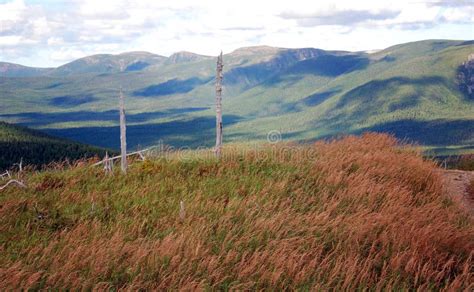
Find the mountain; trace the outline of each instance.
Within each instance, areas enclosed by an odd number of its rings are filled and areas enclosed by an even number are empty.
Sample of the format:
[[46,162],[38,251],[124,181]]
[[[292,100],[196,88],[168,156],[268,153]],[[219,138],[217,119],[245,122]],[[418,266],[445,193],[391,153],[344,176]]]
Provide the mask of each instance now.
[[[383,50],[367,52],[330,51],[312,48],[291,49],[262,46],[241,48],[224,55],[224,141],[266,140],[269,131],[278,131],[285,140],[309,141],[346,133],[361,133],[367,131],[387,132],[437,151],[474,151],[474,113],[472,55],[474,48],[473,41],[427,40],[397,45]],[[212,146],[215,126],[214,97],[215,58],[180,51],[167,58],[149,53],[127,53],[119,55],[97,55],[77,60],[37,76],[18,78],[0,77],[1,94],[0,119],[41,129],[52,134],[99,146],[118,148],[117,96],[120,86],[124,89],[126,100],[129,144],[131,148],[164,142],[176,146]]]
[[35,165],[39,166],[45,164],[55,161],[64,161],[65,159],[74,160],[87,157],[103,156],[106,150],[90,146],[51,136],[41,132],[23,127],[9,124],[4,122],[0,122],[0,170],[8,169],[22,160],[25,165]]
[[45,74],[51,71],[53,69],[49,68],[39,68],[29,67],[11,63],[4,62],[0,62],[0,77],[27,77],[40,76]]
[[167,59],[162,56],[153,54],[146,52],[130,52],[116,55],[104,54],[93,55],[83,58],[77,60],[54,69],[46,75],[60,77],[62,76],[91,73],[97,74],[126,72],[135,71],[139,71],[151,65],[158,64],[163,62]]
[[201,55],[189,52],[183,51],[172,54],[166,61],[167,64],[173,64],[186,62],[190,62],[199,61],[212,58],[213,57]]

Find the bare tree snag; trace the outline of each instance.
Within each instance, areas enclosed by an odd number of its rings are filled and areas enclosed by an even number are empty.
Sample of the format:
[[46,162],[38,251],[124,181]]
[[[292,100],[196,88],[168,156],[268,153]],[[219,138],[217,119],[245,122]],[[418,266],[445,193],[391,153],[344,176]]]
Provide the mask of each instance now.
[[103,161],[104,161],[104,172],[107,174],[111,174],[113,170],[112,168],[113,162],[109,157],[108,152],[106,152],[106,154]]
[[126,122],[125,111],[124,98],[122,88],[120,88],[120,128],[121,150],[121,167],[122,173],[126,174],[127,168],[127,155],[126,134]]
[[179,211],[180,220],[182,221],[186,220],[185,219],[186,214],[184,202],[181,199],[180,204],[180,213]]
[[223,134],[222,111],[222,86],[223,72],[222,74],[223,66],[223,62],[222,51],[217,59],[216,80],[215,86],[216,88],[216,137],[215,154],[217,158],[220,158],[221,154],[223,138]]
[[15,163],[14,165],[17,165],[19,169],[19,172],[22,172],[23,170],[23,159],[22,157],[19,163]]

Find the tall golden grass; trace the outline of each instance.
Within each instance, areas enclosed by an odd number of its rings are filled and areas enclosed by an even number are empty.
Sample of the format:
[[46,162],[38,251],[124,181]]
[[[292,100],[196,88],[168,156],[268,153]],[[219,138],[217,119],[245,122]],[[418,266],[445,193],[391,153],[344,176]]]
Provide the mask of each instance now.
[[[472,219],[442,193],[441,179],[434,162],[426,161],[409,147],[397,145],[395,138],[379,134],[366,134],[361,137],[350,137],[308,146],[286,145],[265,147],[258,150],[227,148],[220,163],[213,159],[160,159],[133,164],[127,176],[103,174],[100,169],[83,166],[33,173],[28,176],[29,189],[24,190],[12,189],[0,194],[0,289],[140,289],[279,289],[350,290],[360,289],[381,290],[473,290],[474,225]],[[180,211],[180,200],[184,201],[185,212]]]

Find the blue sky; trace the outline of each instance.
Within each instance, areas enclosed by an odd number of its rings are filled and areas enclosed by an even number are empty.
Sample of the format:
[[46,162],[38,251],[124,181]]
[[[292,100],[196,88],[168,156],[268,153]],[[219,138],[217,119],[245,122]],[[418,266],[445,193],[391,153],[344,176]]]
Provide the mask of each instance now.
[[57,66],[88,55],[100,53],[119,53],[127,51],[147,51],[167,56],[175,52],[184,50],[207,55],[216,55],[221,49],[227,53],[244,46],[265,45],[284,47],[310,47],[359,51],[385,48],[395,44],[425,39],[474,39],[474,0],[454,0],[342,1],[311,1],[303,0],[281,1],[266,1],[244,0],[235,1],[195,0],[152,1],[142,0],[89,0],[49,1],[31,0],[0,0],[0,60],[32,66]]

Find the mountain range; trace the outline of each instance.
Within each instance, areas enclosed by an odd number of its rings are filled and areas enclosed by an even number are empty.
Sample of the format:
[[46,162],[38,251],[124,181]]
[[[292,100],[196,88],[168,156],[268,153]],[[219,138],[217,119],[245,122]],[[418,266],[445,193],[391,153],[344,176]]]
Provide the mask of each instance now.
[[[224,83],[223,104],[225,141],[242,141],[265,140],[269,132],[279,131],[283,140],[309,141],[344,134],[368,131],[389,132],[400,138],[420,144],[439,153],[474,151],[474,41],[427,40],[398,45],[374,52],[331,51],[311,48],[292,49],[263,46],[241,48],[224,55]],[[126,98],[128,144],[132,148],[154,145],[160,141],[176,146],[212,146],[215,132],[214,89],[216,57],[199,55],[189,52],[179,52],[167,57],[145,52],[130,52],[117,55],[103,54],[82,58],[56,68],[33,68],[0,61],[0,120],[40,129],[50,134],[98,146],[118,149],[119,144],[118,93],[122,87]]]

